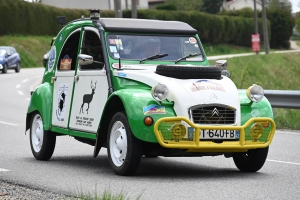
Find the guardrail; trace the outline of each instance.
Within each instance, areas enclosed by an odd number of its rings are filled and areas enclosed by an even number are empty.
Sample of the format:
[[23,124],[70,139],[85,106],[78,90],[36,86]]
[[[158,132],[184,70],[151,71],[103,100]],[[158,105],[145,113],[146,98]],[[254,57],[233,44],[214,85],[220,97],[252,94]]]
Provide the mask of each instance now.
[[285,108],[300,109],[300,91],[292,90],[264,90],[265,97],[269,100],[273,108]]

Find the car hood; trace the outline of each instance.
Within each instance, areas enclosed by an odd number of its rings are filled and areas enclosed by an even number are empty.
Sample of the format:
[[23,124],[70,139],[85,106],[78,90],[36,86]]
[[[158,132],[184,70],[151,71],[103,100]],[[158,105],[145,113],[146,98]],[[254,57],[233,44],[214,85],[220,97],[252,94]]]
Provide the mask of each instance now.
[[155,73],[156,65],[144,65],[140,66],[134,65],[127,65],[121,70],[114,70],[113,75],[115,76],[133,80],[141,82],[148,85],[152,87],[159,83],[163,84],[167,86],[169,90],[168,101],[174,102],[174,109],[178,117],[179,116],[184,116],[190,118],[189,113],[189,109],[194,106],[207,106],[211,105],[218,106],[224,106],[232,108],[236,110],[236,125],[240,125],[240,103],[238,90],[232,80],[224,76],[220,80],[214,79],[180,79],[163,76]]

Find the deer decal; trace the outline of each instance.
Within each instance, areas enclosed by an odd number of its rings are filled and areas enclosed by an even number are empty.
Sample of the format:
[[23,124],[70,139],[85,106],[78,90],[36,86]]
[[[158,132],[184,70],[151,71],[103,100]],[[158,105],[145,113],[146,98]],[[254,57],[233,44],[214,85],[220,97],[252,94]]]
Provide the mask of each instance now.
[[93,98],[93,96],[95,93],[96,85],[97,81],[96,80],[95,85],[93,85],[93,81],[91,79],[91,87],[92,91],[91,94],[85,94],[83,97],[83,102],[80,109],[80,113],[79,114],[82,112],[84,115],[83,108],[84,104],[86,103],[88,104],[88,108],[86,110],[88,115],[89,105]]

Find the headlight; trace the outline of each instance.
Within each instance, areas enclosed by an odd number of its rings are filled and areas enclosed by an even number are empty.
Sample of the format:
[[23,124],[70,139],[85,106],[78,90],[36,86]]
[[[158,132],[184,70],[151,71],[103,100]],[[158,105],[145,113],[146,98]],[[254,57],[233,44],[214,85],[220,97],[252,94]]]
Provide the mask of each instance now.
[[156,85],[152,88],[151,93],[153,98],[157,101],[162,101],[166,99],[167,99],[167,98],[169,91],[166,85],[162,84],[161,85],[160,83]]
[[254,102],[258,102],[262,100],[264,96],[264,91],[262,87],[258,85],[254,84],[248,88],[246,92],[247,96],[250,100]]

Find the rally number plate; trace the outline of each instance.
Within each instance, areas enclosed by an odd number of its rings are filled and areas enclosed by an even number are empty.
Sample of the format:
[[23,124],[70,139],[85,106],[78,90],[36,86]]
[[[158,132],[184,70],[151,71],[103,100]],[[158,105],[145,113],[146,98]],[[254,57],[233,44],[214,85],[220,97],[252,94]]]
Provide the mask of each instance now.
[[240,136],[239,131],[231,130],[201,130],[201,139],[239,139]]

